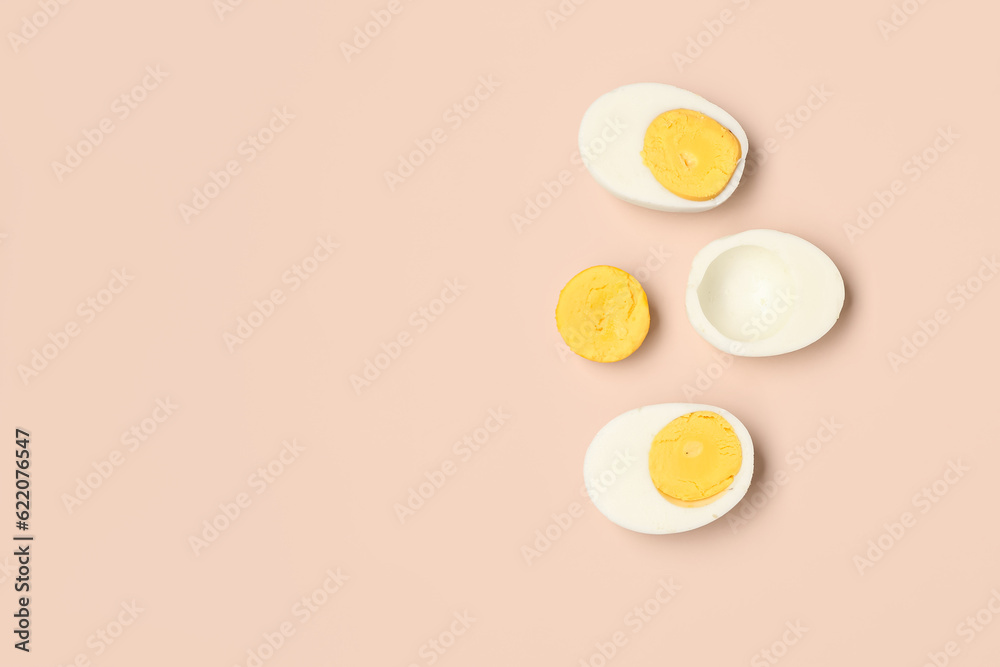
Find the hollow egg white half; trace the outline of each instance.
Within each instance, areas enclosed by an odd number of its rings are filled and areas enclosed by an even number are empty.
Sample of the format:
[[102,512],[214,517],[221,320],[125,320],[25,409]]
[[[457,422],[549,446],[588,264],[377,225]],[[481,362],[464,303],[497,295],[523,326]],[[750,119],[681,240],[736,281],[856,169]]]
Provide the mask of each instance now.
[[770,356],[792,352],[813,343],[827,333],[838,320],[845,300],[844,280],[834,262],[820,249],[798,236],[774,230],[756,229],[717,239],[701,249],[693,259],[686,291],[686,310],[691,324],[702,337],[718,349],[733,355],[753,357]]
[[[613,195],[629,203],[656,210],[672,212],[699,212],[711,209],[726,201],[736,189],[743,173],[749,149],[747,135],[735,118],[718,106],[692,92],[664,83],[636,83],[620,87],[598,98],[585,112],[579,131],[580,157],[595,180]],[[725,188],[710,200],[694,201],[676,195],[661,184],[643,162],[644,139],[650,124],[663,113],[679,109],[688,109],[703,114],[716,121],[735,136],[741,149],[741,155]]]
[[[587,451],[584,462],[584,477],[588,495],[600,512],[613,522],[629,530],[649,534],[667,534],[687,531],[706,525],[722,516],[736,505],[746,494],[753,474],[754,458],[753,444],[749,432],[735,416],[720,408],[701,404],[679,403],[666,403],[636,408],[615,417],[596,434]],[[649,458],[654,438],[669,424],[682,416],[700,412],[710,412],[722,417],[730,426],[738,439],[742,453],[740,468],[726,489],[696,506],[681,506],[665,498],[655,486],[650,473]]]

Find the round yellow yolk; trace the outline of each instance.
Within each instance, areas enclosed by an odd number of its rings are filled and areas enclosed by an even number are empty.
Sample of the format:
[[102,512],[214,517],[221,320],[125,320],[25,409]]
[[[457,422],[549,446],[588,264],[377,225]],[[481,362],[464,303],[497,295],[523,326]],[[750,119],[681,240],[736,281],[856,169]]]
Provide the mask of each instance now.
[[731,178],[742,155],[741,145],[733,134],[714,119],[698,112],[686,109],[675,109],[661,114],[648,126],[641,155],[643,162],[660,184],[678,196],[688,200],[703,201],[712,199],[724,190]]
[[707,411],[699,411],[686,414],[671,421],[654,437],[649,456],[649,470],[654,485],[666,498],[684,501],[697,501],[709,498],[725,490],[730,486],[742,463],[742,451],[740,442],[731,425],[718,413]]
[[599,362],[612,362],[626,358],[638,348],[646,336],[649,326],[649,312],[646,294],[636,279],[625,271],[611,266],[594,266],[583,271],[572,278],[561,291],[555,313],[558,330],[571,350],[582,357]]

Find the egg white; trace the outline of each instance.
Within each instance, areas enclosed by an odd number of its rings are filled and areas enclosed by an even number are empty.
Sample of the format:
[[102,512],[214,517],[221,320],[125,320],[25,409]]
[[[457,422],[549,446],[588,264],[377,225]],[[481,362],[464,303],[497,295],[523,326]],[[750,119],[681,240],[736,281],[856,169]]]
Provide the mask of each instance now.
[[[754,357],[778,355],[798,350],[816,341],[828,332],[838,320],[845,300],[844,281],[836,265],[823,251],[800,237],[779,231],[758,229],[746,231],[712,241],[698,252],[693,260],[686,291],[686,309],[690,323],[704,339],[720,350],[733,355]],[[776,321],[770,325],[764,324],[771,319]]]
[[[642,407],[625,412],[612,420],[599,431],[588,448],[584,462],[584,478],[589,497],[601,513],[618,525],[633,531],[650,534],[666,534],[688,531],[708,524],[732,509],[746,494],[753,474],[754,452],[750,434],[741,422],[728,411],[708,405],[681,403],[668,403]],[[742,465],[729,488],[719,494],[713,502],[700,507],[681,507],[666,500],[655,487],[649,472],[648,459],[654,437],[670,422],[680,416],[697,411],[712,411],[724,417],[732,427],[740,442],[742,450]]]
[[[617,197],[630,203],[652,209],[673,212],[698,212],[712,209],[727,200],[736,189],[743,173],[749,149],[747,135],[735,118],[716,105],[689,91],[663,83],[637,83],[623,86],[603,95],[588,108],[580,125],[579,140],[581,157],[589,172],[601,186]],[[667,190],[644,164],[641,156],[647,127],[660,114],[673,109],[689,109],[709,116],[733,133],[740,143],[742,155],[728,184],[720,194],[708,201],[693,201],[682,198]]]

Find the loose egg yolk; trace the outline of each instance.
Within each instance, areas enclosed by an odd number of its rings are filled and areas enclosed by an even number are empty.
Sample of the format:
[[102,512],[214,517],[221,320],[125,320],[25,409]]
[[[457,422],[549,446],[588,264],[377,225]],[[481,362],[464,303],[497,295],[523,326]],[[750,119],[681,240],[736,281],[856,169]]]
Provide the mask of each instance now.
[[661,494],[671,501],[695,502],[707,499],[727,489],[732,483],[742,464],[742,451],[739,439],[726,419],[712,411],[697,411],[678,417],[665,426],[654,438],[649,456],[649,467],[652,481]]
[[571,350],[582,357],[599,362],[612,362],[626,358],[638,348],[646,336],[649,326],[649,312],[646,294],[637,280],[625,271],[611,266],[594,266],[574,276],[561,291],[555,313],[558,330]]
[[733,134],[714,119],[698,112],[686,109],[675,109],[661,114],[652,121],[646,130],[643,149],[640,154],[645,165],[660,184],[679,197],[695,201],[704,201],[712,199],[721,193],[729,182],[742,155],[741,145]]

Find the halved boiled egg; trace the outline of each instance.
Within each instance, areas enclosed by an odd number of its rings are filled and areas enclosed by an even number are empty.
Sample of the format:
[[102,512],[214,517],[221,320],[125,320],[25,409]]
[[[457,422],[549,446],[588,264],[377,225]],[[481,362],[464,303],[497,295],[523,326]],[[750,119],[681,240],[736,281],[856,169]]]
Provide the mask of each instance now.
[[652,534],[678,533],[700,527],[720,517],[734,507],[746,493],[752,477],[754,456],[752,440],[745,426],[731,413],[713,406],[683,403],[668,403],[638,408],[619,415],[599,431],[588,448],[584,463],[584,476],[588,495],[599,510],[614,523],[637,532]]
[[603,95],[588,108],[581,123],[579,137],[581,157],[595,180],[616,197],[637,205],[657,210],[679,212],[697,212],[711,209],[728,199],[740,182],[749,148],[746,133],[732,116],[716,105],[693,93],[667,84],[655,83],[638,83],[624,86]]
[[686,307],[689,320],[699,334],[715,347],[730,354],[755,357],[776,355],[794,351],[813,343],[829,331],[839,318],[845,299],[843,278],[833,261],[817,247],[797,236],[773,230],[750,230],[713,241],[700,250],[693,259],[686,292]]

